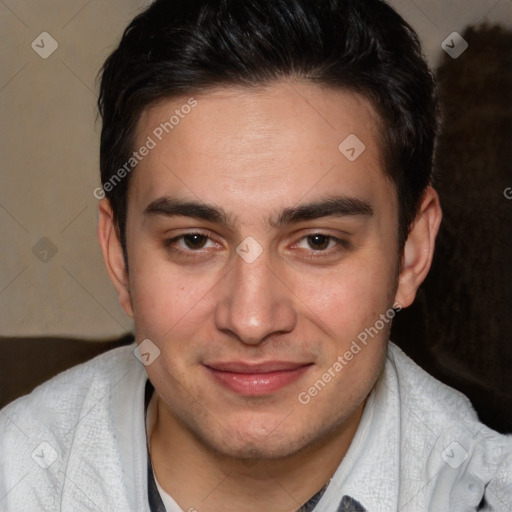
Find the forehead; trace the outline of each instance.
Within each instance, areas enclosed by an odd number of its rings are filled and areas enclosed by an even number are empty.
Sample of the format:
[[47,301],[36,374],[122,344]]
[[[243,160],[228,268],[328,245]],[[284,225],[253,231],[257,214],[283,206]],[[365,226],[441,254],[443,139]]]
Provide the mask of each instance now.
[[210,203],[229,200],[232,204],[249,208],[275,201],[279,203],[293,203],[306,196],[312,201],[329,191],[357,197],[386,186],[379,140],[379,119],[369,101],[355,93],[328,89],[305,82],[282,81],[263,87],[227,87],[210,90],[193,97],[186,96],[165,100],[145,110],[139,121],[135,149],[148,145],[151,149],[138,165],[132,177],[129,196],[137,201],[149,202],[164,194],[204,200]]

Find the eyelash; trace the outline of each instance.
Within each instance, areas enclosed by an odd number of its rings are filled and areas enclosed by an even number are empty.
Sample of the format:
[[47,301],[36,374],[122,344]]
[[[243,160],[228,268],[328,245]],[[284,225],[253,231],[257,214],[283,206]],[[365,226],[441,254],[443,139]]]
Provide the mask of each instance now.
[[[331,235],[325,234],[321,232],[315,232],[302,237],[292,245],[295,246],[311,237],[318,236],[324,237],[328,240],[328,245],[333,242],[335,243],[335,247],[323,250],[301,249],[310,253],[309,258],[318,258],[324,256],[329,256],[334,253],[341,252],[348,250],[351,246],[349,242]],[[206,238],[206,241],[214,241],[209,234],[204,233],[197,231],[185,233],[170,239],[165,240],[164,245],[166,249],[190,258],[199,257],[204,254],[204,249],[185,249],[177,248],[175,244],[187,237],[196,235]]]
[[184,254],[197,253],[201,253],[202,249],[196,250],[190,249],[186,250],[173,248],[172,246],[178,242],[178,241],[183,240],[187,237],[194,236],[194,235],[203,237],[209,240],[209,241],[213,241],[210,235],[201,232],[197,232],[193,232],[185,233],[171,239],[165,240],[164,244],[166,248],[171,249]]

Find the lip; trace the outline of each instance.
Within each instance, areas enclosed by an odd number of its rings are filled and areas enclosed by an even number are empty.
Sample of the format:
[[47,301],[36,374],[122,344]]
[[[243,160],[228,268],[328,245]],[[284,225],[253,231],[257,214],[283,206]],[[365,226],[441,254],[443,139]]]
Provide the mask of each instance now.
[[270,394],[279,391],[299,379],[308,369],[313,364],[309,363],[300,363],[277,361],[270,361],[256,364],[241,362],[221,362],[204,365],[214,379],[224,387],[238,394],[246,396],[261,396]]

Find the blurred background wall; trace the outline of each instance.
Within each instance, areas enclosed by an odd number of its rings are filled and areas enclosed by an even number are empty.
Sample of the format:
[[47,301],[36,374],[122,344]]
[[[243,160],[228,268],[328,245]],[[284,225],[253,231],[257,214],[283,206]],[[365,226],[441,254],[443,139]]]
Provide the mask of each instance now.
[[[126,25],[147,2],[140,0],[53,0],[1,0],[0,5],[0,29],[4,43],[0,48],[0,115],[2,131],[0,146],[0,336],[71,336],[92,339],[102,339],[119,335],[131,329],[131,324],[122,311],[105,272],[96,238],[97,202],[92,191],[99,185],[98,152],[100,127],[96,110],[97,73],[103,61],[113,49]],[[512,28],[512,0],[393,0],[390,2],[418,32],[431,65],[436,66],[444,54],[441,44],[453,32],[463,33],[465,27],[486,21]]]

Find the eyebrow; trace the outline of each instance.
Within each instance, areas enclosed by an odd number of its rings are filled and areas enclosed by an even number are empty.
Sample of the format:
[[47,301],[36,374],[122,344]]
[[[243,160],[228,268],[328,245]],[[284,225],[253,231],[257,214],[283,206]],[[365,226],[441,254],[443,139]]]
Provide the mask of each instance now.
[[[332,216],[338,217],[357,216],[372,216],[374,212],[371,204],[358,198],[339,196],[320,200],[284,209],[276,218],[269,221],[270,227],[279,227],[315,219]],[[198,202],[181,200],[168,197],[161,197],[150,203],[144,210],[144,216],[162,216],[171,217],[176,216],[189,217],[224,225],[230,225],[231,217],[220,207]]]
[[290,224],[332,216],[338,217],[355,216],[373,216],[373,209],[371,204],[360,199],[351,197],[344,197],[343,196],[329,198],[305,204],[287,208],[280,214],[276,220],[271,222],[271,226],[282,226]]
[[143,212],[147,216],[155,216],[160,215],[170,217],[177,216],[190,217],[215,223],[228,225],[230,220],[228,214],[221,208],[203,203],[188,201],[184,201],[167,197],[162,197],[150,203]]

